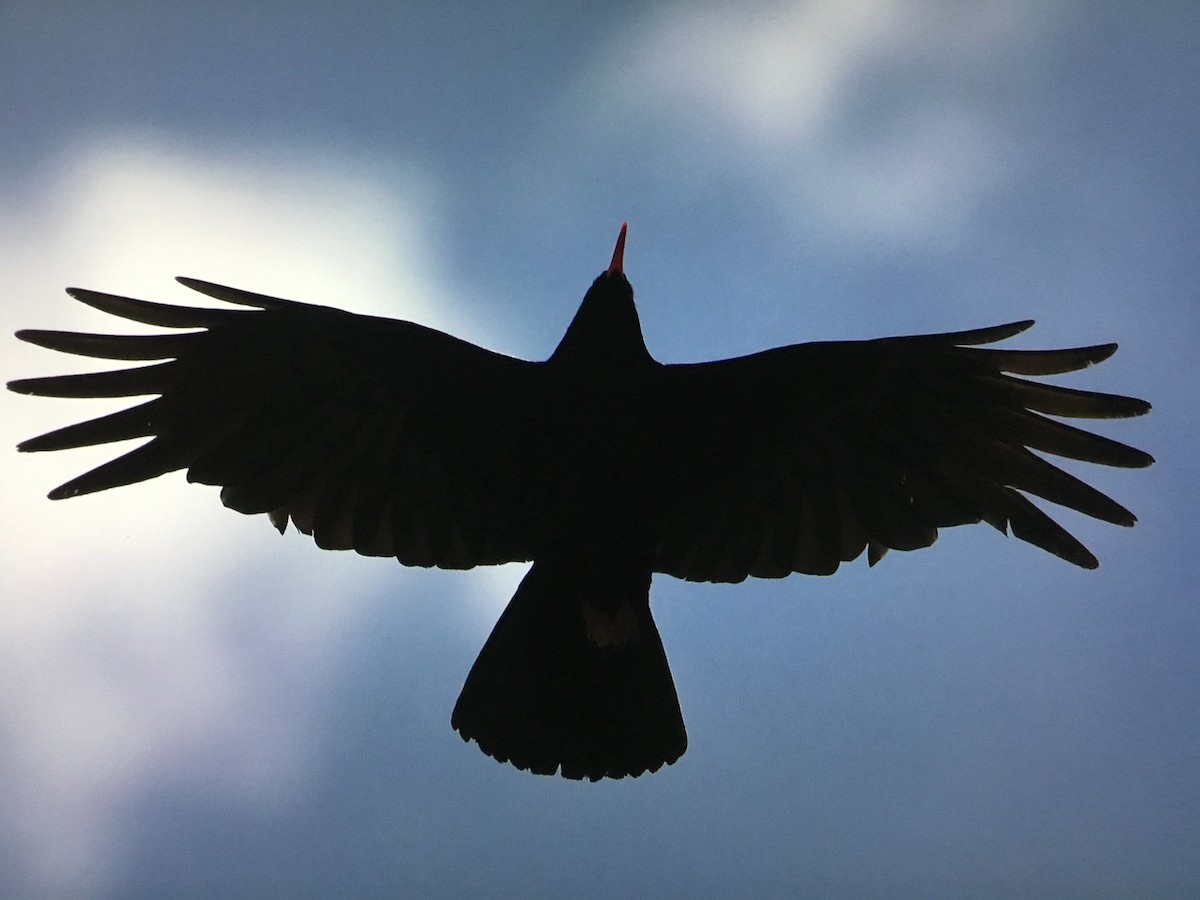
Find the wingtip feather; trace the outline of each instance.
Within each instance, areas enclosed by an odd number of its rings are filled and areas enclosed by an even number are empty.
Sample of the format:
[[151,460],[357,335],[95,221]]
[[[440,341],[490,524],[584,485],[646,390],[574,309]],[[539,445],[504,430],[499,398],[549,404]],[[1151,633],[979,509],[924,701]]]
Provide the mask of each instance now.
[[972,346],[1003,341],[1027,330],[1035,324],[1035,320],[1028,319],[982,328],[948,333],[937,336],[948,340],[955,345],[964,346]]
[[224,302],[263,309],[278,309],[303,305],[296,302],[227,286],[195,278],[183,276],[176,276],[175,280],[182,285],[207,296]]

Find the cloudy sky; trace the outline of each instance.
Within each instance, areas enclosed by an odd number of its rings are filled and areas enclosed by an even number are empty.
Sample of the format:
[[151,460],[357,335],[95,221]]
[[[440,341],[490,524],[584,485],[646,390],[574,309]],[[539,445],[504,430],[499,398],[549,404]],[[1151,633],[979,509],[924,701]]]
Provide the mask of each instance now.
[[[318,551],[302,538],[222,509],[213,491],[179,477],[56,504],[43,495],[112,451],[0,457],[0,872],[21,896],[339,895],[1184,896],[1200,890],[1200,566],[1188,535],[1195,525],[1200,261],[1200,15],[1193,4],[856,0],[726,4],[494,4],[84,3],[0,2],[0,333],[26,327],[120,329],[62,293],[67,284],[187,303],[175,274],[430,324],[515,356],[546,357],[629,219],[627,262],[649,347],[664,362],[731,356],[782,343],[967,328],[1032,317],[1040,323],[1017,347],[1122,342],[1116,359],[1069,382],[1149,398],[1151,416],[1103,428],[1159,458],[1151,470],[1085,472],[1141,517],[1132,531],[1062,514],[1103,565],[1087,573],[985,528],[953,530],[928,551],[847,565],[837,576],[710,587],[657,578],[652,596],[689,728],[690,750],[674,767],[634,781],[582,784],[532,776],[492,762],[449,730],[449,714],[466,673],[523,569],[443,573]],[[0,395],[2,446],[118,405]],[[4,380],[89,366],[1,338]]]

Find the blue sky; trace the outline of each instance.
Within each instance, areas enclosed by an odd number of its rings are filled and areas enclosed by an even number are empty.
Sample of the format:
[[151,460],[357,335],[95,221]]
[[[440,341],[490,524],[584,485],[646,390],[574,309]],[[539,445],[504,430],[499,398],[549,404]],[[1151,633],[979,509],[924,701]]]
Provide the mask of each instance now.
[[[546,357],[629,219],[628,265],[650,350],[665,362],[720,358],[783,343],[966,328],[1031,317],[1040,323],[1017,347],[1122,342],[1116,359],[1069,382],[1151,399],[1150,417],[1101,427],[1159,458],[1150,471],[1078,471],[1140,515],[1133,531],[1061,515],[1103,564],[1087,573],[984,528],[946,531],[933,549],[848,565],[836,576],[710,587],[657,578],[651,595],[688,724],[691,748],[675,766],[639,780],[591,785],[535,777],[492,762],[449,730],[449,713],[470,665],[523,570],[440,573],[328,552],[222,509],[214,493],[179,477],[57,504],[43,494],[112,451],[0,457],[0,871],[23,896],[345,895],[1185,896],[1200,890],[1200,566],[1187,535],[1195,523],[1200,259],[1200,15],[1190,3],[943,3],[896,0],[741,4],[526,5],[14,3],[0,4],[0,327],[114,328],[61,292],[67,284],[190,303],[175,274],[430,324],[515,356]],[[106,405],[0,395],[3,446],[104,409]],[[9,340],[2,354],[4,379],[89,367]]]

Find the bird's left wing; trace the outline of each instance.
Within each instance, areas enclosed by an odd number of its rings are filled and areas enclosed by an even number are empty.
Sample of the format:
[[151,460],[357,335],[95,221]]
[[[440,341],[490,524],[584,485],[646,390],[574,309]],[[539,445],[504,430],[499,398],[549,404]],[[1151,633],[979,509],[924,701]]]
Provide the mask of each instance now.
[[655,408],[661,439],[657,462],[659,540],[655,570],[691,580],[736,582],[748,576],[781,577],[793,571],[825,575],[867,550],[872,565],[889,549],[914,549],[931,545],[941,527],[984,521],[1082,567],[1095,568],[1096,557],[1024,495],[1030,494],[1116,524],[1133,525],[1133,513],[1033,451],[1112,466],[1147,466],[1153,458],[1138,449],[1063,423],[1058,418],[1115,418],[1139,415],[1151,408],[1142,400],[1045,384],[1018,377],[1067,373],[1103,361],[1117,349],[1115,344],[1047,351],[988,349],[978,346],[1011,337],[1034,323],[1022,322],[971,331],[862,341],[802,344],[719,362],[664,366]]
[[104,335],[35,330],[18,332],[20,339],[58,351],[112,360],[167,361],[109,372],[24,379],[8,384],[14,392],[61,397],[158,396],[131,408],[22,442],[23,451],[55,450],[147,437],[150,441],[50,492],[56,500],[141,481],[184,468],[190,481],[221,486],[223,504],[243,513],[266,513],[282,533],[289,520],[323,547],[398,558],[403,564],[460,568],[532,558],[538,538],[536,512],[542,490],[534,429],[540,374],[537,364],[507,357],[410,322],[371,317],[270,297],[190,279],[179,279],[185,286],[246,309],[177,307],[78,289],[68,293],[89,306],[137,322],[187,331],[146,335]]

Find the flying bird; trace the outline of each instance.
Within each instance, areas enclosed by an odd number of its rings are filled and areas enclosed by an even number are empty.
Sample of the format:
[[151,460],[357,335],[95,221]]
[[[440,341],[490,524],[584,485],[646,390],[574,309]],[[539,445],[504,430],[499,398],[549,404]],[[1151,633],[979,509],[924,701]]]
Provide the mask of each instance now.
[[1042,453],[1111,466],[1142,467],[1154,462],[1145,452],[1059,420],[1140,416],[1151,408],[1143,400],[1026,380],[1085,368],[1111,357],[1117,344],[1050,350],[984,349],[1031,327],[1032,320],[949,333],[785,346],[737,358],[693,364],[661,364],[647,351],[623,261],[627,229],[623,224],[609,267],[596,278],[553,354],[539,363],[506,356],[411,322],[365,316],[180,277],[182,285],[239,308],[186,308],[71,288],[74,299],[114,316],[177,331],[139,336],[31,330],[16,333],[24,341],[68,354],[152,364],[106,372],[13,380],[9,390],[50,397],[152,397],[136,406],[24,441],[21,451],[49,451],[148,437],[139,447],[51,491],[50,499],[75,497],[186,469],[188,481],[220,486],[223,505],[244,514],[265,514],[282,534],[290,523],[321,547],[396,558],[403,565],[458,568],[533,561],[467,677],[452,715],[451,726],[490,756],[534,772],[595,780],[654,772],[686,752],[685,725],[648,596],[655,573],[706,583],[803,574],[828,575],[865,552],[872,566],[888,551],[928,547],[943,527],[983,522],[1086,569],[1098,566],[1092,553],[1025,496],[1030,495],[1126,527],[1136,517],[1109,497],[1048,461]]

